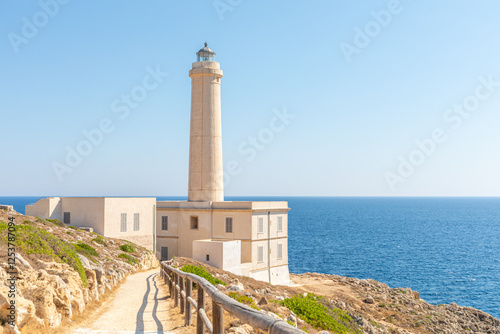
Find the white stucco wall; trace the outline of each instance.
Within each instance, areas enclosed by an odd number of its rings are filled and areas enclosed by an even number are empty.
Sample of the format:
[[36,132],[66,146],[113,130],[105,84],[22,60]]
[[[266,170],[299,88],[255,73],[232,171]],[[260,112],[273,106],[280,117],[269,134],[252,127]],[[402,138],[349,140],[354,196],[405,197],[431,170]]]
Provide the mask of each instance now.
[[25,211],[26,215],[38,217],[46,219],[57,219],[62,220],[61,203],[61,198],[57,197],[51,197],[47,198],[43,198],[37,201],[36,203],[25,206]]
[[[230,272],[241,276],[241,242],[238,240],[227,241],[215,240],[197,240],[193,242],[193,259]],[[207,262],[207,255],[209,256],[209,260]]]

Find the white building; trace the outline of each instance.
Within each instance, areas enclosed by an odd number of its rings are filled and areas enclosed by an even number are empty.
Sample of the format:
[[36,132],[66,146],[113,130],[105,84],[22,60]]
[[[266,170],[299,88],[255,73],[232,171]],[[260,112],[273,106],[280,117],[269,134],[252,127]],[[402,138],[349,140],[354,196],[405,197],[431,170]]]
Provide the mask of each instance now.
[[37,217],[52,219],[58,219],[68,225],[79,227],[90,227],[95,232],[104,236],[128,240],[145,247],[153,251],[155,242],[154,232],[156,204],[156,198],[152,197],[139,197],[135,198],[115,197],[50,197],[41,199],[34,204],[27,205],[25,209],[26,214]]
[[[93,227],[96,232],[107,236],[125,239],[143,244],[149,239],[155,239],[157,256],[162,260],[170,259],[175,256],[189,257],[232,272],[275,284],[289,284],[288,253],[288,202],[224,202],[222,150],[221,109],[220,89],[223,73],[215,59],[215,53],[206,46],[200,50],[189,74],[192,82],[188,201],[156,201],[152,198],[48,198],[26,207],[26,213],[44,218],[57,218],[74,225]],[[131,217],[139,217],[143,230],[133,231]]]

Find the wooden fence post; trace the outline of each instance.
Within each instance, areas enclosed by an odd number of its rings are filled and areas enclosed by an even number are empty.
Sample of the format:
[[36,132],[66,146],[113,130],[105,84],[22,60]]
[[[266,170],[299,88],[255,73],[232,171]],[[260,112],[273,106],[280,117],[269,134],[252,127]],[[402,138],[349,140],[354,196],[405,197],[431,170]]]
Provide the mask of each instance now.
[[224,334],[224,309],[213,301],[212,302],[212,310],[213,334]]
[[182,296],[182,291],[184,291],[184,279],[183,277],[179,275],[180,281],[179,279],[180,292],[180,313],[183,314],[185,310],[184,311],[185,305],[185,300],[187,299]]
[[202,284],[198,284],[198,290],[197,288],[198,293],[197,300],[197,328],[196,333],[199,334],[204,334],[205,330],[205,329],[204,323],[201,316],[199,310],[205,308],[205,298],[204,291],[201,285]]
[[177,307],[179,302],[179,295],[176,287],[178,282],[178,277],[177,273],[174,272],[173,276],[173,280],[174,300],[174,307]]
[[188,326],[191,324],[191,304],[189,300],[189,297],[191,297],[192,291],[192,282],[190,279],[186,278],[186,299],[185,303],[186,307],[185,308],[186,316],[185,321],[185,325]]

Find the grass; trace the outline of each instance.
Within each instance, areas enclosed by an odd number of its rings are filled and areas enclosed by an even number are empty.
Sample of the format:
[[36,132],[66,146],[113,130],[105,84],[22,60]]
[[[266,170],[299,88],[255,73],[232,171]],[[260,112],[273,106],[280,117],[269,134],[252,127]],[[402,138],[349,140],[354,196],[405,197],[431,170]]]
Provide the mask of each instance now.
[[91,240],[93,241],[104,246],[108,247],[108,243],[106,241],[103,237],[99,235],[100,236],[98,236]]
[[[85,270],[78,256],[74,247],[65,241],[58,238],[52,234],[40,228],[30,225],[18,225],[16,228],[16,240],[17,248],[26,254],[41,254],[50,256],[54,261],[59,262],[66,263],[78,272],[84,286],[87,287],[87,278],[85,274]],[[8,226],[5,222],[0,222],[0,240],[5,243],[7,243],[8,233],[7,234]]]
[[72,245],[74,246],[76,251],[81,254],[86,256],[90,256],[99,257],[99,253],[92,247],[90,245],[86,244],[83,242],[79,241],[78,243]]
[[55,225],[62,227],[66,227],[66,225],[59,220],[57,219],[44,219],[47,221],[54,224]]
[[120,250],[121,250],[128,253],[135,253],[135,249],[132,245],[128,244],[125,244],[120,246]]
[[230,292],[228,296],[243,304],[245,304],[257,310],[261,310],[260,309],[255,303],[254,299],[248,296],[244,295],[240,295],[239,293],[235,292]]
[[191,273],[204,278],[208,281],[213,285],[222,284],[222,285],[226,285],[226,283],[225,282],[221,280],[216,278],[202,266],[189,265],[185,265],[179,270],[189,273]]
[[78,228],[74,226],[66,226],[69,228],[77,230]]
[[131,265],[139,265],[139,261],[134,257],[128,254],[122,253],[117,257],[122,258],[126,260],[126,264],[127,263]]
[[305,296],[299,295],[279,301],[281,305],[287,307],[303,320],[315,328],[320,329],[333,331],[336,333],[346,334],[348,333],[357,334],[361,333],[352,318],[345,312],[337,308],[328,307],[328,302],[323,297],[312,294],[308,294]]

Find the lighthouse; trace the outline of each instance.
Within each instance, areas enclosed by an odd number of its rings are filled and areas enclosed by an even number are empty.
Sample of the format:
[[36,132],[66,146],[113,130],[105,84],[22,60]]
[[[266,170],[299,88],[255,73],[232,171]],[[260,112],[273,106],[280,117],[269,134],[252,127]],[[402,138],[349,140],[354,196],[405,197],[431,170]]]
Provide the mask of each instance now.
[[204,47],[197,52],[197,61],[193,63],[189,75],[191,79],[191,110],[190,131],[189,164],[188,201],[193,202],[224,202],[223,175],[222,149],[221,110],[221,80],[223,73],[219,63],[215,61],[215,52],[205,43]]

